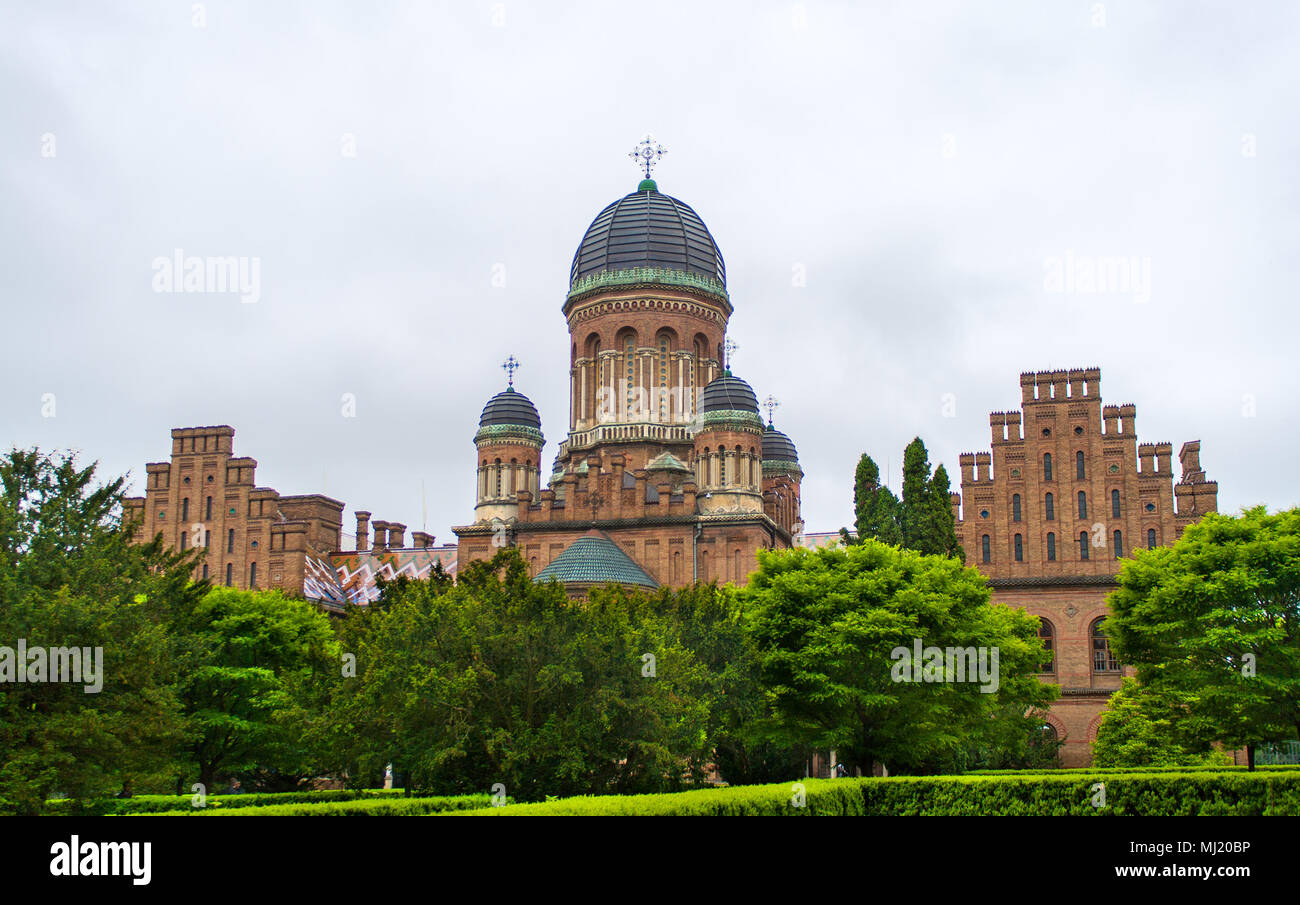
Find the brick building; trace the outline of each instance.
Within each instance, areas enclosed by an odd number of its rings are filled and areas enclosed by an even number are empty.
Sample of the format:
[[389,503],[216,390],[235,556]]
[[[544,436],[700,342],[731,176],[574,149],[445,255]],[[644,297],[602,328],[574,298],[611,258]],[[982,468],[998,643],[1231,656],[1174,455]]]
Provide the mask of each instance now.
[[1152,547],[1173,543],[1187,526],[1217,508],[1217,483],[1206,480],[1199,461],[1200,441],[1184,442],[1179,454],[1181,479],[1175,484],[1169,443],[1138,443],[1135,405],[1103,405],[1098,368],[1021,374],[1022,410],[991,414],[991,452],[961,454],[961,494],[953,494],[957,533],[967,560],[989,578],[994,601],[1020,607],[1041,620],[1043,637],[1053,651],[1053,660],[1042,680],[1059,684],[1062,692],[1047,720],[1063,741],[1062,760],[1066,766],[1087,765],[1103,707],[1129,670],[1115,660],[1100,626],[1121,560],[1139,546]]
[[[286,496],[271,488],[255,485],[256,459],[233,455],[234,428],[223,425],[173,429],[170,461],[147,463],[145,496],[124,499],[125,519],[138,519],[137,539],[161,536],[168,547],[180,550],[203,548],[203,555],[193,577],[221,585],[242,588],[278,588],[337,610],[346,601],[366,603],[378,596],[377,578],[391,578],[399,574],[424,578],[436,563],[454,574],[456,546],[433,547],[434,537],[422,531],[412,532],[412,546],[405,546],[405,524],[370,520],[370,512],[357,512],[357,537],[352,549],[344,549],[342,526],[343,502],[318,494]],[[373,526],[374,546],[368,537]]]
[[570,397],[566,437],[545,484],[541,472],[542,421],[535,407],[512,383],[486,403],[475,436],[476,503],[473,523],[457,527],[460,563],[485,559],[504,543],[518,547],[536,576],[561,578],[573,592],[620,575],[645,574],[649,586],[690,584],[694,580],[744,583],[755,567],[758,548],[789,548],[800,529],[800,465],[791,439],[762,421],[754,391],[726,368],[726,331],[732,309],[722,256],[705,224],[687,204],[661,193],[648,175],[636,191],[608,205],[592,222],[575,253],[564,311],[570,335]]

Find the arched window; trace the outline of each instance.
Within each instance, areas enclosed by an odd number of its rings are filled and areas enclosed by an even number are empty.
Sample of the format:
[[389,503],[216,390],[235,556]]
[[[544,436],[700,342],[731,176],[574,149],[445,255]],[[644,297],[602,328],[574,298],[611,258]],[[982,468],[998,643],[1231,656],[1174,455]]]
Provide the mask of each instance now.
[[1050,453],[1045,453],[1043,457],[1043,466],[1044,480],[1049,481],[1053,480],[1052,473],[1052,457]]
[[1014,557],[1016,562],[1023,562],[1023,548],[1022,535],[1016,534],[1014,537]]
[[503,496],[502,473],[502,461],[498,458],[494,460],[495,474],[495,489],[494,498],[499,498]]
[[1053,521],[1055,517],[1054,514],[1054,495],[1050,492],[1045,495],[1045,518],[1049,521]]
[[982,547],[982,562],[988,564],[991,560],[991,543],[989,534],[984,534],[981,541]]
[[257,588],[257,566],[256,562],[250,563],[249,584],[250,589]]
[[632,338],[628,338],[625,343],[626,397],[626,421],[638,420],[641,414],[637,405],[635,343]]
[[227,562],[226,566],[225,579],[225,584],[227,587],[232,586],[233,578],[233,564]]
[[209,566],[205,563],[202,568],[202,579],[207,580],[209,576]]
[[1154,549],[1157,544],[1156,532],[1155,529],[1148,529],[1147,534],[1147,543],[1148,549]]
[[1047,557],[1048,561],[1056,561],[1056,542],[1055,533],[1049,532],[1046,537],[1047,545]]
[[1090,635],[1092,640],[1093,662],[1093,672],[1098,673],[1115,673],[1120,671],[1120,665],[1110,648],[1109,641],[1102,627],[1103,619],[1099,618],[1092,623]]
[[179,550],[184,551],[187,549],[188,537],[188,530],[182,530],[180,537],[180,545]]
[[213,499],[211,496],[207,496],[206,500],[205,517],[206,520],[212,520]]
[[1046,655],[1044,665],[1040,672],[1047,673],[1055,673],[1056,669],[1054,637],[1054,628],[1049,621],[1040,617],[1040,628],[1038,634],[1043,646]]
[[1087,531],[1082,531],[1079,536],[1080,556],[1080,560],[1087,561],[1089,558],[1089,535]]
[[1113,489],[1111,492],[1112,517],[1117,519],[1121,517],[1120,493],[1118,489]]
[[1113,547],[1115,559],[1123,559],[1122,531],[1116,529],[1113,533]]
[[1022,514],[1021,509],[1021,496],[1018,494],[1014,494],[1012,501],[1012,517],[1014,522],[1020,522]]
[[1085,454],[1081,451],[1076,452],[1076,478],[1079,480],[1085,480]]
[[727,452],[725,448],[721,448],[719,451],[720,474],[719,479],[719,486],[725,487],[727,484]]
[[188,521],[189,505],[189,498],[187,497],[182,499],[182,510],[181,521],[184,522]]
[[669,375],[668,370],[669,354],[669,337],[665,334],[660,334],[658,341],[658,379],[657,383],[659,396],[658,405],[658,416],[660,421],[667,421],[669,417]]
[[1079,519],[1085,519],[1087,516],[1087,510],[1086,491],[1079,491],[1077,496],[1078,516]]
[[234,528],[228,530],[227,546],[226,553],[233,553],[234,550],[235,534]]

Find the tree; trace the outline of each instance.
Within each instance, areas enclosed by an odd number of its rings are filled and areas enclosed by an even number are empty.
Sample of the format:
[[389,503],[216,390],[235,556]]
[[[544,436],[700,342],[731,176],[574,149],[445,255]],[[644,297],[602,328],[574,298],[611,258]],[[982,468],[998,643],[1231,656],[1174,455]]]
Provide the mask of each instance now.
[[1206,743],[1211,740],[1246,749],[1252,770],[1256,745],[1300,738],[1300,510],[1293,509],[1271,515],[1258,506],[1235,517],[1213,513],[1188,528],[1172,547],[1140,551],[1121,568],[1118,588],[1109,598],[1112,613],[1104,628],[1120,660],[1136,667],[1139,684],[1159,695],[1185,704],[1185,715],[1178,721],[1181,731]]
[[365,727],[365,736],[347,756],[367,776],[387,762],[410,777],[410,785],[445,792],[485,791],[500,782],[515,799],[538,800],[547,795],[668,791],[698,777],[709,752],[708,680],[661,598],[614,588],[593,590],[584,601],[570,601],[561,585],[534,583],[519,552],[507,547],[489,561],[467,565],[457,583],[411,582],[385,588],[386,608],[366,617],[364,629],[349,640],[357,655],[358,677],[340,682],[332,708],[337,717]]
[[[759,553],[760,567],[742,593],[758,648],[761,677],[774,709],[774,735],[792,743],[837,750],[845,762],[869,772],[874,762],[884,763],[893,772],[932,772],[968,748],[997,744],[1005,732],[1027,733],[1040,722],[1031,713],[1054,699],[1057,687],[1041,683],[1036,675],[1044,656],[1036,619],[1017,609],[992,604],[985,578],[952,558],[926,555],[868,540],[853,547]],[[955,655],[983,654],[984,677],[946,672],[948,650]],[[935,671],[931,648],[940,650],[942,663]],[[922,662],[911,663],[918,643],[922,649]]]
[[933,553],[931,540],[932,500],[931,473],[927,450],[918,436],[905,447],[903,465],[903,484],[900,519],[903,543],[907,548],[925,553]]
[[1226,756],[1210,749],[1206,741],[1187,731],[1186,722],[1188,715],[1186,702],[1141,685],[1132,677],[1125,677],[1119,690],[1112,695],[1102,718],[1093,747],[1094,765],[1100,767],[1184,766],[1227,762]]
[[955,517],[952,506],[949,478],[944,466],[940,464],[935,470],[930,483],[930,496],[926,532],[933,549],[921,551],[959,558],[960,561],[965,562],[965,552],[958,541],[955,531]]
[[34,449],[12,451],[0,460],[0,640],[9,651],[8,669],[26,668],[16,657],[19,640],[31,651],[77,648],[82,654],[81,681],[52,681],[60,677],[46,674],[44,681],[0,684],[0,812],[37,813],[52,795],[89,799],[132,787],[175,772],[175,747],[181,737],[181,707],[174,689],[177,671],[173,637],[166,627],[176,612],[188,608],[204,589],[190,584],[195,554],[166,551],[158,538],[144,544],[132,543],[133,524],[122,524],[122,478],[97,485],[94,465],[79,468],[73,455],[53,457]]
[[889,488],[881,484],[878,466],[868,454],[863,453],[856,468],[854,493],[855,527],[859,539],[872,538],[890,544],[898,544],[902,542],[899,501]]
[[223,587],[210,590],[174,627],[187,639],[183,676],[178,689],[186,716],[189,753],[197,770],[198,779],[211,793],[219,776],[245,771],[288,775],[295,780],[316,771],[314,762],[302,740],[298,720],[286,718],[299,711],[300,697],[326,674],[339,672],[340,657],[329,618],[308,601],[288,598],[279,591],[241,590]]

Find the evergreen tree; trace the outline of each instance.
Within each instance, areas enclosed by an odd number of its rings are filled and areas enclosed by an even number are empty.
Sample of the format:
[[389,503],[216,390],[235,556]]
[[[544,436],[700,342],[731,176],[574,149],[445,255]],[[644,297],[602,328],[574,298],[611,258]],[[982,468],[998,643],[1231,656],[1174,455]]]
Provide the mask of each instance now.
[[931,485],[930,465],[926,447],[918,436],[905,449],[903,467],[903,490],[901,508],[901,530],[904,547],[924,553],[938,553],[930,537],[932,533],[933,491]]
[[902,538],[898,498],[887,488],[880,483],[879,468],[872,458],[864,452],[860,458],[856,471],[854,492],[855,526],[859,542],[867,538],[873,538],[892,545],[901,544]]
[[941,464],[936,467],[931,482],[931,522],[928,529],[934,549],[924,551],[949,556],[955,556],[964,562],[965,556],[955,533],[955,518],[952,508],[949,478],[944,466]]

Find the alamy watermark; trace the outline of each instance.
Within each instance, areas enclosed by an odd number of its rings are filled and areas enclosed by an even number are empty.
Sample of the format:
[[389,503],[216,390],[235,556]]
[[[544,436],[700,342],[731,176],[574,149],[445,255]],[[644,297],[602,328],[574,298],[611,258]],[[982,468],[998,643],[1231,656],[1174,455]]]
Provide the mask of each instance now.
[[891,651],[890,658],[895,661],[890,673],[893,682],[928,683],[979,683],[981,693],[996,693],[999,687],[999,647],[951,647],[923,646],[922,639],[916,638],[912,648],[898,646]]
[[216,256],[202,257],[186,254],[178,247],[171,257],[160,256],[153,259],[152,266],[153,271],[152,288],[157,293],[239,293],[241,302],[247,304],[257,303],[260,298],[260,258],[244,256]]
[[0,683],[23,683],[34,684],[57,683],[84,684],[83,692],[88,694],[101,692],[103,683],[103,647],[92,648],[28,646],[25,639],[18,639],[16,647],[0,646]]

